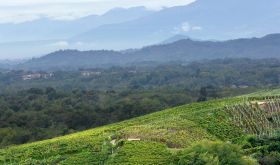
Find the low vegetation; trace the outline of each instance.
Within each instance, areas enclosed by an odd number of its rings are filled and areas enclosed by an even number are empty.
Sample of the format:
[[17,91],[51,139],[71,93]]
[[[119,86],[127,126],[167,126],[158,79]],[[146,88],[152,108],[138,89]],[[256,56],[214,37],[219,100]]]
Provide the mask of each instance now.
[[256,165],[257,163],[256,161],[244,156],[239,146],[227,143],[221,142],[219,142],[203,141],[185,150],[184,150],[180,153],[178,165],[205,165],[209,164],[214,165],[246,165]]

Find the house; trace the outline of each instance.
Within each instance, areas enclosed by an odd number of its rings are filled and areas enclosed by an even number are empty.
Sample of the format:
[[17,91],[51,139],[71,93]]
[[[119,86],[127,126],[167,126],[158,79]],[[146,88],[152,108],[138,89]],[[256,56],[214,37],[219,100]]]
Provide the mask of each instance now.
[[52,77],[54,77],[54,73],[45,73],[43,74],[42,74],[41,78],[48,79]]
[[91,76],[96,76],[101,75],[101,72],[97,71],[81,71],[81,75],[86,77]]
[[31,74],[23,75],[22,78],[22,80],[26,80],[24,81],[29,80],[37,79],[41,78],[41,74],[39,73],[33,73]]

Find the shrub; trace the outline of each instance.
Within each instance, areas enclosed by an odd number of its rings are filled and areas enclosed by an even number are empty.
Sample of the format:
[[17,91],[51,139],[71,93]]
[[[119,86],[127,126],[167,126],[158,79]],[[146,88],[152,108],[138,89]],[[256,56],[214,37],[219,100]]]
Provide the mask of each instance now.
[[179,161],[178,165],[232,165],[241,165],[256,164],[256,162],[247,158],[243,155],[242,150],[237,146],[232,144],[220,142],[216,142],[204,141],[199,143],[198,143],[187,149],[181,152]]

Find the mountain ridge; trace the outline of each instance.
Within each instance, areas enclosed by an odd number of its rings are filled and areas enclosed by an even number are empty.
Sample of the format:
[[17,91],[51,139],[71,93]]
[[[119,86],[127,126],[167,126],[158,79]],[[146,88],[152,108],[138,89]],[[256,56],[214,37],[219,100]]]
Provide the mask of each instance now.
[[[90,30],[73,38],[74,40],[92,42],[102,41],[97,47],[102,49],[106,48],[117,49],[138,48],[139,46],[155,44],[177,34],[182,35],[187,35],[192,38],[196,38],[202,40],[226,40],[244,37],[258,36],[259,37],[269,33],[276,33],[279,31],[274,27],[278,27],[280,22],[275,20],[278,16],[278,10],[276,6],[280,7],[280,3],[278,1],[274,0],[265,5],[263,1],[258,1],[258,2],[251,0],[245,2],[232,0],[225,2],[221,0],[216,0],[212,1],[206,0],[198,0],[186,6],[178,6],[165,9],[147,16],[139,18],[135,20],[117,24],[107,25]],[[266,11],[266,14],[262,14],[258,11]],[[265,26],[265,28],[260,29],[261,26]],[[115,46],[114,42],[119,43]],[[250,5],[254,2],[254,6]],[[247,12],[249,8],[251,12]],[[238,13],[234,12],[238,9]]]
[[135,65],[136,63],[147,62],[165,63],[172,62],[190,62],[198,60],[222,58],[279,58],[280,53],[280,34],[272,34],[259,38],[247,38],[224,41],[202,41],[187,39],[180,40],[172,43],[153,45],[130,51],[97,50],[93,51],[85,51],[71,50],[57,51],[42,57],[33,59],[17,66],[17,68],[24,69],[50,69],[59,68],[61,69],[66,68],[74,69],[81,68],[104,67],[131,65]]

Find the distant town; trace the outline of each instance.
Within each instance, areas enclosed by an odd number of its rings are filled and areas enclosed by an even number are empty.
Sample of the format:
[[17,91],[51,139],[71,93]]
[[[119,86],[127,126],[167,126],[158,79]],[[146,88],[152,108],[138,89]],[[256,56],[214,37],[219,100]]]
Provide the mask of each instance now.
[[30,73],[22,75],[21,79],[25,81],[29,80],[42,79],[48,79],[54,77],[54,73],[48,73],[36,72],[34,73]]

